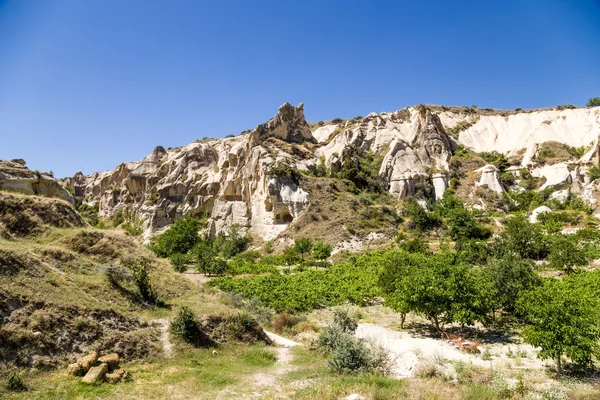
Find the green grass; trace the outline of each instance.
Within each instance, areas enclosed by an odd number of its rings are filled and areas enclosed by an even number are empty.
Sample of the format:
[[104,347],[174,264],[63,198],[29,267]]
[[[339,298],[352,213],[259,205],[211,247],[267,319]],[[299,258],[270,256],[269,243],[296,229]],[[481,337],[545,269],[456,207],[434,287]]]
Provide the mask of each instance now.
[[271,351],[263,345],[239,345],[232,346],[222,346],[216,355],[209,349],[194,349],[190,347],[184,347],[171,359],[157,358],[133,362],[122,366],[132,375],[132,381],[115,384],[102,383],[90,386],[81,383],[80,378],[69,376],[62,370],[51,372],[27,372],[22,378],[30,390],[26,392],[11,393],[0,387],[0,398],[13,399],[80,399],[84,398],[105,399],[134,399],[197,398],[201,393],[201,398],[214,398],[225,390],[247,395],[252,392],[252,375],[270,370],[276,359]]

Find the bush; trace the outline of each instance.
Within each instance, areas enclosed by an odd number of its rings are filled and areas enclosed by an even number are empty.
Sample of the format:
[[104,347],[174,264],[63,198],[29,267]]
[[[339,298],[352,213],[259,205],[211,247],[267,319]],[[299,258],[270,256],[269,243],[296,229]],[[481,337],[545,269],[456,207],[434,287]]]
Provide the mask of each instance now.
[[198,231],[201,223],[198,220],[187,217],[175,222],[171,227],[171,228],[159,236],[155,244],[150,245],[150,249],[156,253],[159,257],[167,257],[175,253],[186,254],[199,240]]
[[155,304],[158,302],[158,298],[152,287],[150,283],[150,279],[146,265],[143,263],[139,263],[133,267],[132,271],[133,279],[144,301],[145,301],[151,304]]
[[391,360],[388,353],[379,345],[372,341],[366,341],[355,337],[346,333],[342,333],[337,342],[336,346],[331,353],[331,357],[329,361],[329,366],[335,371],[341,373],[379,373],[383,375],[389,374],[391,367]]
[[15,392],[21,391],[25,391],[28,389],[27,388],[19,374],[15,371],[13,371],[8,374],[5,380],[5,386],[7,390]]
[[595,97],[589,99],[586,104],[587,107],[595,107],[600,106],[600,97]]
[[444,373],[443,368],[439,365],[433,362],[422,362],[417,364],[413,372],[413,376],[417,378],[431,379],[432,378],[439,378],[443,377]]
[[185,340],[189,342],[193,342],[197,336],[199,330],[199,325],[195,318],[193,313],[188,307],[184,306],[178,311],[178,313],[170,323],[171,331],[181,337]]
[[259,300],[255,298],[251,298],[245,305],[245,307],[249,313],[253,315],[257,321],[261,324],[267,324],[271,322],[274,313],[273,310],[266,306]]
[[176,272],[185,272],[187,268],[186,265],[188,261],[188,257],[186,255],[178,253],[176,253],[169,256],[169,260],[171,264]]
[[313,246],[312,249],[312,257],[318,260],[324,260],[330,257],[332,250],[332,246],[321,241],[317,241]]
[[304,258],[305,253],[310,253],[311,250],[313,246],[313,243],[311,239],[306,237],[301,237],[297,239],[296,239],[294,244],[294,248],[296,252],[296,253],[301,254],[302,258]]
[[294,326],[303,321],[306,320],[306,317],[300,316],[295,316],[286,312],[284,312],[277,315],[273,323],[273,328],[276,333],[281,333],[287,330],[291,330]]
[[105,264],[99,267],[100,273],[105,276],[108,281],[111,285],[118,285],[122,282],[131,280],[132,276],[129,271],[125,268],[117,265],[111,264]]
[[352,317],[344,310],[334,310],[334,320],[333,324],[339,327],[343,332],[347,333],[354,334],[358,326],[356,320]]

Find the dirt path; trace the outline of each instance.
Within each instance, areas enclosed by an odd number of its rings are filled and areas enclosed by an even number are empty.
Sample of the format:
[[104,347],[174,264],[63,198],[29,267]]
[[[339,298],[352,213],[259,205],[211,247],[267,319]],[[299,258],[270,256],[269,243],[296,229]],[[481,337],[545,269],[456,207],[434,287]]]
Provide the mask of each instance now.
[[290,351],[290,348],[301,344],[273,333],[265,331],[267,335],[272,341],[275,346],[277,361],[275,366],[275,370],[269,373],[258,373],[253,375],[251,380],[258,389],[251,394],[252,398],[262,397],[273,394],[282,395],[282,385],[278,384],[278,377],[294,370],[295,368],[289,364],[292,360],[293,356]]
[[159,328],[161,332],[160,340],[163,346],[164,353],[167,358],[171,357],[172,353],[172,345],[169,339],[169,321],[164,318],[160,319],[157,319],[150,321],[159,324]]

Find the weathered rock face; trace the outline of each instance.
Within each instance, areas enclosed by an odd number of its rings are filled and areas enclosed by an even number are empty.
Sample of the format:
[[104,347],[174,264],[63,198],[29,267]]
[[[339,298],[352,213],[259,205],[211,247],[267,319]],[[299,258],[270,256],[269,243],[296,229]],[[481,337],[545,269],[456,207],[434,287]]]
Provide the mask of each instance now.
[[[302,103],[297,108],[287,103],[280,107],[276,115],[266,123],[258,126],[250,133],[231,138],[198,141],[181,148],[166,150],[159,146],[142,161],[123,163],[113,170],[85,176],[78,174],[69,182],[77,199],[89,204],[98,204],[100,216],[108,217],[120,211],[134,220],[142,220],[146,238],[161,231],[183,215],[208,216],[211,234],[227,232],[234,224],[267,240],[276,237],[303,211],[310,200],[310,195],[293,174],[277,172],[271,167],[282,160],[293,169],[303,170],[313,168],[322,161],[334,174],[343,164],[344,149],[350,146],[377,154],[383,159],[379,173],[389,192],[400,200],[425,186],[432,190],[436,200],[441,197],[448,185],[449,159],[458,143],[478,151],[496,151],[523,156],[522,167],[530,163],[540,143],[554,140],[572,146],[588,146],[580,161],[585,163],[597,155],[600,130],[600,108],[565,110],[546,110],[526,112],[474,111],[445,107],[408,107],[392,113],[371,114],[345,122],[315,125],[312,131],[304,116]],[[571,183],[574,190],[592,196],[586,188],[586,170],[575,169],[562,165],[545,167],[532,172],[536,176],[546,176],[548,186]],[[498,192],[503,190],[495,167],[487,166],[478,171],[481,175],[477,183]],[[452,133],[456,139],[449,137],[447,131]]]
[[20,159],[16,159],[11,161],[0,161],[0,190],[15,192],[30,195],[40,195],[50,197],[56,197],[73,203],[73,196],[64,188],[60,184],[52,175],[42,172],[29,170],[26,166],[25,160]]
[[93,174],[87,177],[77,176],[71,181],[75,192],[85,204],[99,204],[99,215],[105,217],[121,212],[143,222],[146,238],[185,215],[198,216],[209,216],[210,233],[227,232],[234,223],[244,232],[250,229],[265,239],[273,238],[287,226],[309,201],[309,195],[287,176],[269,176],[269,169],[276,161],[287,160],[294,166],[298,158],[277,144],[302,147],[302,143],[314,141],[303,114],[302,105],[295,107],[284,103],[275,117],[265,124],[259,126],[249,134],[233,138],[198,141],[181,148],[166,150],[159,146],[148,156],[139,162],[123,163],[114,170]]

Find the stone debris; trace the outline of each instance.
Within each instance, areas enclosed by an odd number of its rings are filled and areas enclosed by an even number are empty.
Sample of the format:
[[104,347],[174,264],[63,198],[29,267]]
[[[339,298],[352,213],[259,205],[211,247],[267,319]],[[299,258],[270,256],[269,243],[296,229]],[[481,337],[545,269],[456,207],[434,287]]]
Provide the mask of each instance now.
[[99,357],[97,352],[94,351],[78,359],[76,363],[69,364],[67,368],[67,374],[75,376],[83,376],[82,383],[93,384],[99,382],[105,381],[109,383],[116,383],[127,379],[130,375],[124,370],[118,367],[120,359],[118,353],[112,353]]
[[107,363],[103,363],[98,366],[91,367],[87,373],[82,379],[83,383],[91,384],[103,381],[106,374],[107,374],[108,368]]

